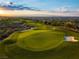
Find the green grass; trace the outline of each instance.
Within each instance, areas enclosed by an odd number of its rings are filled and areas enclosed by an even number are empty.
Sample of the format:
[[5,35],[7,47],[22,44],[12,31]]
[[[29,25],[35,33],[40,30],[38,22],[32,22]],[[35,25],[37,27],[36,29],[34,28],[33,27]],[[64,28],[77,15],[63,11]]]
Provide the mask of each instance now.
[[[4,23],[8,25],[11,24],[16,23],[14,22],[19,22],[23,23],[27,25],[31,25],[35,27],[35,30],[27,30],[29,31],[25,30],[20,32],[15,32],[12,34],[7,38],[0,42],[0,59],[79,59],[79,42],[64,42],[64,35],[68,35],[76,37],[74,38],[78,40],[79,40],[79,33],[74,32],[66,30],[63,31],[60,26],[54,26],[46,25],[40,22],[34,22],[30,20],[24,19],[26,20],[20,19],[17,18],[16,20],[14,19],[12,20],[8,19],[9,21],[2,20],[1,22],[4,24]],[[4,34],[6,30],[2,30],[3,32]],[[0,37],[2,35],[1,33]],[[36,30],[37,29],[39,30]]]
[[64,34],[65,33],[56,31],[46,30],[27,30],[29,31],[25,31],[17,33],[12,34],[11,36],[4,40],[10,40],[17,41],[16,44],[20,47],[28,50],[35,51],[42,51],[54,48],[61,44],[64,40],[63,37],[64,39]]
[[[55,47],[58,46],[59,44],[62,43],[64,40],[63,41],[64,33],[61,32],[51,31],[51,30],[31,30],[32,31],[26,32],[27,34],[25,34],[25,32],[24,33],[19,34],[19,37],[17,38],[18,39],[18,42],[17,43],[21,47],[25,49],[32,50],[32,51],[44,51],[44,50],[47,50]],[[29,35],[29,34],[31,34]],[[23,35],[23,36],[22,35]],[[22,36],[22,37],[21,37]]]
[[[79,41],[79,35],[78,35],[79,33],[77,33],[70,31],[64,32],[52,30],[53,31],[49,30],[27,30],[29,31],[16,32],[11,35],[2,42],[1,41],[0,48],[0,56],[5,57],[5,56],[9,57],[4,59],[79,59],[79,42],[74,43],[72,42],[63,42],[64,38],[64,34],[66,33],[66,34],[75,36],[77,40],[78,39]],[[8,43],[7,39],[8,40],[12,40],[10,41],[9,42],[11,44],[6,44],[6,40]],[[13,41],[12,45],[10,42],[12,42]]]

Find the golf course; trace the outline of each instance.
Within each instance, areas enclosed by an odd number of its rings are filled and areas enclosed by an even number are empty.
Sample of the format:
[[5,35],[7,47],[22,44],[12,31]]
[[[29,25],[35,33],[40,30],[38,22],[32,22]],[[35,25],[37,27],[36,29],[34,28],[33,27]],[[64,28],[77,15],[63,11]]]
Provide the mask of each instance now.
[[[64,59],[68,58],[75,59],[75,58],[78,59],[75,57],[78,57],[78,55],[74,55],[72,56],[73,53],[78,54],[78,47],[79,43],[77,42],[78,43],[66,42],[64,41],[64,37],[65,33],[63,32],[52,30],[28,30],[26,31],[25,29],[24,31],[18,32],[16,32],[12,34],[2,42],[0,44],[0,48],[1,46],[0,51],[0,57],[2,54],[2,58],[5,57],[3,58],[10,59],[50,59],[48,58],[53,59],[53,58],[56,59],[61,59],[65,58]],[[76,33],[75,33],[76,35],[78,34]]]
[[[58,24],[58,25],[55,26],[55,24],[56,23],[53,24],[54,26],[48,25],[51,23],[47,24],[46,22],[46,24],[39,22],[35,22],[28,20],[16,20],[18,21],[14,20],[16,21],[12,20],[8,20],[10,21],[6,21],[5,24],[7,24],[8,27],[9,23],[10,23],[11,26],[16,25],[15,27],[11,29],[11,28],[6,29],[8,30],[4,29],[6,31],[3,31],[3,35],[5,35],[5,33],[8,34],[9,32],[13,32],[10,35],[2,40],[0,40],[0,59],[78,59],[79,57],[79,42],[67,41],[66,41],[64,37],[67,35],[68,36],[72,36],[76,39],[74,40],[79,40],[79,33],[71,30],[67,30],[72,28],[67,27],[65,27],[69,29],[64,29],[63,26],[60,26],[57,22],[56,24]],[[16,24],[17,24],[16,22],[19,22],[20,24],[19,26],[18,24],[18,28]],[[22,27],[21,25],[25,26],[27,27]],[[15,30],[13,29],[17,29],[18,30]],[[2,21],[3,23],[5,22],[3,21]],[[2,35],[1,39],[3,37]],[[21,23],[22,22],[24,23]],[[61,25],[61,22],[60,23]]]
[[61,44],[64,40],[63,41],[64,33],[63,32],[59,32],[55,31],[54,32],[50,30],[29,30],[21,33],[12,34],[12,36],[6,39],[9,40],[13,37],[15,37],[16,34],[18,35],[17,38],[14,39],[18,42],[16,44],[20,47],[28,50],[35,51],[42,51],[51,49],[56,47]]

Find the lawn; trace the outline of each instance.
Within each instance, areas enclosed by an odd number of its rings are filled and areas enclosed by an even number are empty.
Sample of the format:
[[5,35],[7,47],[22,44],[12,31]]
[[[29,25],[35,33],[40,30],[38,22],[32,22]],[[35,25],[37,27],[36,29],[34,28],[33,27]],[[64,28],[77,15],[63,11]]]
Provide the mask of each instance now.
[[[64,41],[64,34],[65,33],[56,31],[46,30],[27,30],[29,31],[24,31],[17,33],[12,34],[11,36],[6,39],[5,38],[5,42],[7,40],[14,40],[18,41],[15,43],[20,47],[28,50],[37,51],[42,51],[54,48],[59,45]],[[14,39],[12,39],[12,38],[13,38]]]
[[0,43],[0,56],[1,58],[10,59],[79,59],[79,42],[74,42],[76,43],[72,42],[66,42],[64,41],[64,37],[65,33],[71,35],[73,35],[77,37],[78,40],[79,38],[79,37],[78,33],[77,33],[70,31],[64,32],[53,30],[23,30],[25,31],[17,32],[16,32],[11,35],[3,41]]

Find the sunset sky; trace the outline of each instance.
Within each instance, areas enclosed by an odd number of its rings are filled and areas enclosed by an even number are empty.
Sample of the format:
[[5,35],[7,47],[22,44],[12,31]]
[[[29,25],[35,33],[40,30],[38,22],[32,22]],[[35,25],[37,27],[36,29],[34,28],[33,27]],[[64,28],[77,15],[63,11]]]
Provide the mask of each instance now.
[[[41,10],[44,10],[42,11],[34,11],[35,12],[31,15],[35,14],[36,16],[39,12],[39,15],[45,14],[46,16],[46,14],[51,15],[59,15],[59,16],[63,15],[70,16],[68,15],[73,16],[79,16],[79,0],[0,0],[0,14],[3,14],[3,16],[5,11],[5,14],[8,14],[10,13],[7,13],[7,9],[8,8],[3,7],[5,8],[2,8],[3,5],[10,5],[10,1],[11,2],[15,5],[21,5],[29,7],[34,8]],[[9,11],[8,11],[9,12],[13,14],[14,14],[14,13],[18,15],[17,13],[19,12],[20,15],[24,15],[22,14],[27,15],[28,14],[28,15],[32,13],[33,11],[31,11],[27,10],[29,11],[25,10],[27,11],[23,10],[25,11],[21,10],[16,11],[18,10],[15,11],[11,10]],[[12,11],[13,11],[13,12],[12,13]],[[50,12],[47,12],[48,11]],[[22,12],[22,13],[21,14],[21,12]],[[28,13],[28,12],[29,12],[30,13]],[[51,12],[52,12],[52,13],[51,14]]]

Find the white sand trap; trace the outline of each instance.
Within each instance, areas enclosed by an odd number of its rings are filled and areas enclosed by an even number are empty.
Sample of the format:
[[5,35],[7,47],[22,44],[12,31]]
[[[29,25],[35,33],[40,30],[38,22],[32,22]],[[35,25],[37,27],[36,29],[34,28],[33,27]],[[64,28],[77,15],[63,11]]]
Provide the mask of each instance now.
[[65,37],[65,41],[76,42],[78,42],[78,40],[76,40],[74,36],[65,36],[64,39]]

